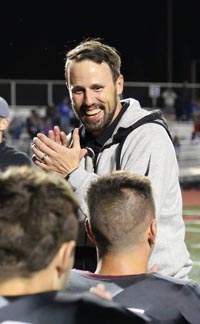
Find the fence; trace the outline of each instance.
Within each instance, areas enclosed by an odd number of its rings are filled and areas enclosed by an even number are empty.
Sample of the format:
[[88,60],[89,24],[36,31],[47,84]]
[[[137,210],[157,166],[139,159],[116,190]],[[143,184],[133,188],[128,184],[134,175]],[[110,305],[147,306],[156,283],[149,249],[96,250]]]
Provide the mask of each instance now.
[[[67,91],[64,80],[12,80],[0,79],[0,96],[5,98],[11,107],[18,107],[22,106],[25,107],[36,106],[41,107],[53,103],[58,104],[66,94]],[[184,86],[189,93],[191,97],[200,97],[200,84],[188,83],[187,82],[181,83],[170,83],[136,82],[125,82],[123,97],[132,97],[138,100],[142,107],[164,107],[162,94],[167,88],[172,88],[178,96]]]

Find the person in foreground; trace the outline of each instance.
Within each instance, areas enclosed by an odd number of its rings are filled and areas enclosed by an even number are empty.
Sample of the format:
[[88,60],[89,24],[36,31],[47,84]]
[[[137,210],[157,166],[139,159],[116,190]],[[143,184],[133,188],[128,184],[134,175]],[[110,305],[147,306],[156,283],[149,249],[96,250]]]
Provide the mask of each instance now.
[[31,160],[26,153],[20,151],[13,147],[6,144],[5,135],[4,137],[5,132],[8,128],[10,123],[10,117],[9,119],[10,114],[10,110],[8,105],[6,101],[1,97],[0,98],[0,170],[2,171],[6,169],[7,167],[15,165],[15,166],[19,166],[24,165],[31,166]]
[[129,308],[139,309],[148,315],[163,323],[170,321],[175,324],[179,320],[183,323],[199,323],[200,315],[200,287],[194,280],[188,280],[178,279],[156,273],[148,273],[148,261],[156,242],[156,230],[155,207],[150,180],[144,176],[130,173],[123,171],[117,171],[112,174],[103,176],[92,183],[87,192],[87,198],[89,209],[89,216],[86,222],[86,226],[89,238],[95,243],[97,251],[97,267],[95,273],[87,271],[73,269],[70,274],[67,291],[74,292],[79,292],[88,290],[93,286],[99,283],[104,283],[107,290],[111,292],[114,300]]
[[[158,233],[155,247],[148,264],[149,270],[157,264],[161,273],[180,278],[186,278],[192,267],[192,262],[185,243],[185,227],[182,215],[182,199],[179,181],[179,170],[174,147],[168,133],[165,128],[163,123],[153,119],[156,113],[141,108],[139,102],[133,98],[121,99],[123,91],[124,80],[120,71],[121,59],[116,49],[95,39],[84,41],[66,54],[65,73],[66,82],[74,111],[82,123],[80,130],[76,129],[67,136],[56,127],[49,131],[48,137],[41,133],[34,138],[32,147],[34,163],[45,171],[56,171],[70,182],[80,202],[82,213],[82,226],[79,231],[78,246],[93,246],[87,239],[84,227],[85,217],[88,212],[85,197],[85,192],[93,179],[118,169],[145,175],[150,179],[154,190]],[[143,118],[152,121],[144,124],[127,134],[127,128]]]
[[[88,292],[86,295],[78,295],[55,293],[65,288],[69,272],[73,264],[75,243],[78,227],[78,210],[79,206],[70,185],[58,175],[37,171],[30,167],[13,167],[0,174],[0,296],[0,323],[22,322],[35,324],[86,323],[158,323],[154,321],[150,321],[148,317],[133,313],[113,302]],[[109,293],[97,287],[94,291],[101,295],[109,298]]]

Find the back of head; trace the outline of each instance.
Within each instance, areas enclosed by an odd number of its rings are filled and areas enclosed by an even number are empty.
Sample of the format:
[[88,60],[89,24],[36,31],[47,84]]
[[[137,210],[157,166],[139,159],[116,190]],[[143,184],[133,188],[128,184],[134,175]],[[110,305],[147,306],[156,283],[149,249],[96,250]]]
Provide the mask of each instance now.
[[116,49],[115,48],[110,46],[103,43],[98,39],[88,39],[83,41],[73,49],[68,52],[67,52],[66,56],[65,71],[65,77],[68,84],[69,82],[69,72],[70,66],[72,62],[80,62],[86,60],[90,60],[96,63],[100,64],[104,61],[110,67],[113,77],[113,81],[115,82],[119,76],[120,74],[121,60],[119,55]]
[[58,175],[45,173],[44,171],[39,171],[33,168],[32,167],[10,167],[5,172],[0,174],[0,277],[0,282],[18,276],[25,277],[29,277],[33,272],[41,270],[48,266],[56,254],[63,243],[72,240],[76,240],[78,227],[78,203],[69,184],[62,178]]
[[149,179],[143,176],[122,171],[116,171],[111,174],[106,175],[99,178],[92,183],[87,193],[87,197],[89,212],[89,217],[91,229],[101,256],[108,252],[118,252],[135,245],[139,242],[144,232],[148,227],[150,223],[155,217],[155,208],[151,185]]

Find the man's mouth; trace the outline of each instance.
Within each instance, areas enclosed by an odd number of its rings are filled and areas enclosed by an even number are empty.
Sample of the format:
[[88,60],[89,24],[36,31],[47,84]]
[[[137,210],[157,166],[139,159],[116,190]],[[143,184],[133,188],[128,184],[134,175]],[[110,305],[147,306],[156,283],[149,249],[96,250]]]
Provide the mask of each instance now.
[[100,111],[101,113],[101,109],[97,108],[95,109],[86,110],[85,113],[86,116],[94,116],[98,114]]

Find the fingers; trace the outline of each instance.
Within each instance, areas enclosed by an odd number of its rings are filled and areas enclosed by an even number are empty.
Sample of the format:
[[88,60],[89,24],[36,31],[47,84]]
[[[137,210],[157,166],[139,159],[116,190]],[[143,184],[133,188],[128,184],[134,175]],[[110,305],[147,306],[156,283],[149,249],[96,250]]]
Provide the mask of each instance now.
[[79,129],[77,128],[75,128],[73,132],[73,148],[80,150],[81,149],[80,144]]
[[66,134],[62,131],[59,130],[61,129],[57,126],[54,126],[53,130],[49,130],[48,134],[48,138],[61,145],[68,147],[68,142]]
[[31,146],[31,147],[33,154],[32,160],[33,158],[35,162],[36,159],[43,162],[45,161],[42,161],[42,159],[44,155],[45,154],[50,156],[51,154],[52,156],[52,153],[50,149],[44,145],[40,144],[39,144],[40,146],[37,145],[39,141],[38,140],[34,140],[34,141]]
[[49,169],[47,165],[45,160],[48,158],[46,156],[44,160],[39,159],[38,156],[37,157],[34,153],[32,156],[32,160],[34,163],[36,165],[42,169],[46,171],[49,171]]
[[54,126],[53,130],[49,130],[48,134],[48,138],[54,141],[59,144],[61,144],[60,134],[61,132],[59,126]]
[[50,156],[54,153],[52,152],[58,152],[60,148],[60,145],[54,141],[49,138],[45,135],[41,133],[38,133],[36,138],[35,136],[33,140],[33,144],[32,148],[33,152],[37,155],[37,151],[34,150],[37,149],[38,149],[44,153],[45,153]]
[[95,287],[91,287],[90,290],[90,292],[94,293],[99,296],[109,300],[112,300],[112,296],[110,292],[106,290],[105,286],[103,285],[105,284],[99,284]]
[[159,268],[159,265],[158,264],[154,264],[151,268],[149,272],[149,273],[158,272]]
[[87,154],[87,150],[88,149],[84,148],[82,150],[81,148],[80,159],[80,160]]
[[[47,171],[54,171],[59,173],[65,176],[70,173],[74,170],[78,168],[80,163],[81,150],[78,129],[75,130],[73,137],[73,144],[71,148],[61,145],[55,141],[56,136],[58,136],[58,133],[63,142],[67,143],[66,135],[63,131],[59,133],[59,129],[57,129],[56,132],[50,133],[50,138],[43,134],[38,132],[37,136],[33,140],[32,149],[33,155],[32,159],[35,164],[43,169]],[[86,154],[85,153],[86,150],[81,153]]]
[[54,126],[54,130],[53,128],[54,132],[54,141],[57,143],[62,145],[61,137],[60,136],[61,132],[59,127],[58,126]]
[[[41,134],[44,142],[43,142],[37,137],[34,138],[31,147],[33,153],[32,160],[35,164],[43,169],[47,170],[47,165],[49,161],[49,159],[47,159],[51,156],[52,157],[55,153],[55,148],[52,146],[53,144],[59,146],[55,142],[45,136],[46,135]],[[47,146],[47,144],[51,146],[52,147]]]
[[47,154],[39,150],[35,145],[36,144],[32,144],[31,148],[32,147],[33,154],[34,153],[32,157],[33,161],[35,161],[35,159],[39,160],[40,162],[45,163],[45,161],[48,156]]
[[54,131],[53,130],[49,130],[48,133],[48,138],[52,140],[53,142],[55,139]]
[[60,135],[61,141],[63,146],[68,147],[69,147],[69,143],[66,135],[65,132],[61,131]]

